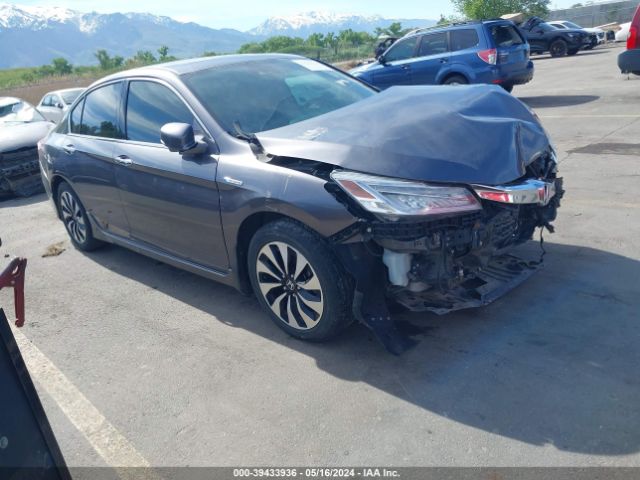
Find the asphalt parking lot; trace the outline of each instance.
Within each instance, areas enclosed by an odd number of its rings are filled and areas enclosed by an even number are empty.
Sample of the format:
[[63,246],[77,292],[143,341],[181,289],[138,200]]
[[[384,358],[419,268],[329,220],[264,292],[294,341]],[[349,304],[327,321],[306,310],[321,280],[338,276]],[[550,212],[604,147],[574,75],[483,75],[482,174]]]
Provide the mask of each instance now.
[[[411,325],[419,346],[397,358],[386,353],[363,327],[356,325],[331,344],[315,345],[292,339],[273,325],[252,297],[120,248],[110,246],[87,255],[73,249],[44,195],[0,202],[0,260],[5,254],[27,256],[27,322],[18,337],[67,463],[72,466],[133,465],[174,466],[227,465],[552,466],[640,466],[640,153],[640,77],[623,77],[615,65],[619,46],[559,59],[537,56],[534,82],[514,90],[514,94],[534,108],[557,145],[567,192],[556,223],[557,233],[546,235],[546,267],[524,284],[489,307],[441,316],[429,314],[402,314],[403,326]],[[49,247],[61,241],[66,250],[57,256],[42,257]],[[12,292],[1,291],[0,305],[12,312]],[[533,253],[539,248],[533,242],[525,247]]]

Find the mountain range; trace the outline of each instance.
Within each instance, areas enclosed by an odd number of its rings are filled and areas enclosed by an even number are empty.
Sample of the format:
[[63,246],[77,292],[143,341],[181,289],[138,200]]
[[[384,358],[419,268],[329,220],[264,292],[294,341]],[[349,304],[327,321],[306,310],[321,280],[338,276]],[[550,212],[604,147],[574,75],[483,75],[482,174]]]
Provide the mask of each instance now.
[[206,51],[225,53],[236,51],[242,44],[254,41],[259,41],[274,35],[285,35],[305,37],[313,33],[337,32],[346,29],[373,32],[376,27],[386,27],[398,20],[404,27],[427,26],[434,24],[434,20],[418,19],[388,19],[378,16],[351,15],[320,12],[309,12],[287,17],[274,17],[268,19],[258,26],[246,32],[233,29],[214,29],[191,22],[183,23],[169,17],[143,13],[85,13],[59,7],[22,6],[13,4],[0,4],[0,68],[36,66],[49,63],[54,57],[65,57],[73,64],[88,65],[97,63],[94,54],[98,49],[105,49],[112,55],[131,56],[141,49],[155,52],[162,44],[170,47],[170,54],[179,57],[188,57],[200,55]]

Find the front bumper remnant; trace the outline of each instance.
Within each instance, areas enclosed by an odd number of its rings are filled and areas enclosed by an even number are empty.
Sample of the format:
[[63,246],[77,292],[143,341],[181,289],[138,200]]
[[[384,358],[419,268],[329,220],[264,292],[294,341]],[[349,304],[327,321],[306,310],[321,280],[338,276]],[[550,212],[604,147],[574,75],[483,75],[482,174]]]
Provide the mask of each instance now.
[[442,315],[453,311],[484,306],[499,298],[522,283],[542,267],[541,263],[527,262],[513,255],[503,255],[492,259],[490,263],[472,277],[463,281],[453,288],[440,289],[436,286],[425,291],[416,293],[405,289],[399,289],[392,293],[393,298],[399,303],[411,311],[429,311]]

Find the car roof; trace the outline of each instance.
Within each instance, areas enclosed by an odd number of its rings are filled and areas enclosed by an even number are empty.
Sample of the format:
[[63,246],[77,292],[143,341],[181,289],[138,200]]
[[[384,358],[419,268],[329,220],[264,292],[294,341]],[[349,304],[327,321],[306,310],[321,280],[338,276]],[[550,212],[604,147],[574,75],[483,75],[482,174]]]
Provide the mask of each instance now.
[[506,23],[513,24],[513,22],[509,20],[500,18],[495,19],[473,20],[459,22],[455,22],[441,25],[436,25],[429,27],[415,29],[407,33],[403,38],[407,38],[421,34],[453,29],[460,29],[465,27],[483,25],[488,25],[496,23]]
[[22,99],[15,97],[0,97],[0,107],[1,107],[15,103],[20,102],[27,103]]
[[118,72],[103,78],[91,85],[97,85],[105,82],[137,76],[143,76],[163,78],[169,76],[178,76],[203,70],[220,67],[232,64],[274,59],[304,59],[307,58],[299,55],[285,54],[235,54],[231,55],[224,55],[209,57],[204,57],[181,60],[160,64],[151,65]]

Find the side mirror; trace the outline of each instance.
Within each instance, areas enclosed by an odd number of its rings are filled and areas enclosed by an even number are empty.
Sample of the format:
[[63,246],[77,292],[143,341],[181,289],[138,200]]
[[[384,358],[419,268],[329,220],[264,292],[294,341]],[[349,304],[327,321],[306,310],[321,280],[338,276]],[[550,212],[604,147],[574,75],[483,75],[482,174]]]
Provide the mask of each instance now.
[[201,141],[196,141],[192,125],[184,123],[167,123],[161,127],[161,142],[172,152],[176,152],[181,154],[192,155],[203,153],[207,150],[207,144]]
[[382,65],[386,65],[387,62],[386,61],[384,54],[380,54],[377,59],[380,64]]
[[59,109],[63,109],[64,105],[62,103],[58,102],[55,106]]

